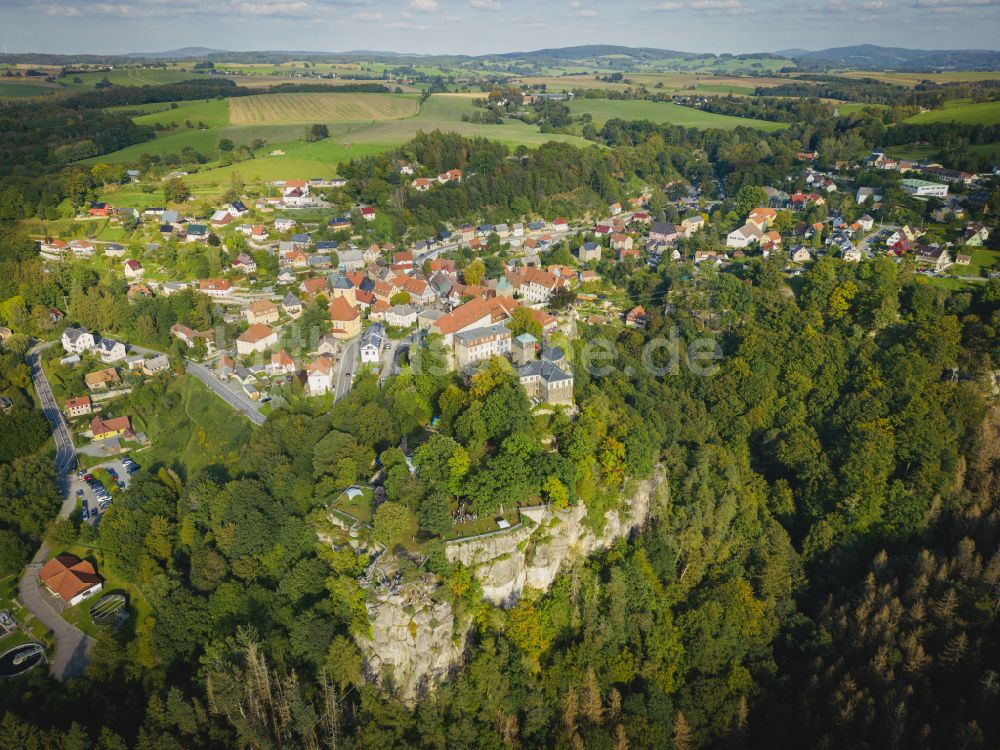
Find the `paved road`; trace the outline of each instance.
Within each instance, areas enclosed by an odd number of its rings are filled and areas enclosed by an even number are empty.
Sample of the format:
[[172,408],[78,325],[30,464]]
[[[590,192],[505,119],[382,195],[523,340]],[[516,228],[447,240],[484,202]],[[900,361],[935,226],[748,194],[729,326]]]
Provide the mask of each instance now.
[[338,401],[346,395],[353,383],[353,377],[358,367],[360,348],[360,338],[356,338],[346,344],[340,359],[339,367],[334,389],[334,400]]
[[259,412],[260,405],[252,400],[242,392],[231,388],[226,384],[218,380],[212,371],[203,365],[185,359],[185,368],[188,373],[198,378],[214,393],[224,400],[258,426],[263,425],[267,417]]
[[[85,666],[94,641],[62,618],[58,602],[39,586],[38,573],[52,552],[48,544],[43,542],[22,575],[19,585],[19,598],[22,604],[41,622],[53,632],[56,640],[55,655],[50,665],[53,676],[61,681],[80,673]],[[75,452],[70,434],[40,363],[40,353],[53,342],[33,347],[26,359],[31,371],[31,376],[44,413],[50,422],[56,444],[57,482],[64,499],[59,514],[68,518],[76,506],[75,494],[71,492],[67,474],[75,460]]]
[[61,475],[70,469],[75,459],[75,450],[71,436],[64,418],[41,366],[40,356],[41,352],[49,347],[54,342],[49,342],[35,347],[27,354],[26,361],[29,366],[33,383],[38,394],[43,413],[49,421],[51,426],[56,445],[56,468]]

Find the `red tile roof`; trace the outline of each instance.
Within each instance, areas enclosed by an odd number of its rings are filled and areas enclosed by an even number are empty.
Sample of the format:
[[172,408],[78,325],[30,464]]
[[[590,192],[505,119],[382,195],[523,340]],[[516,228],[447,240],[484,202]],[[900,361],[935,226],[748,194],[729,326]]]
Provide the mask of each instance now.
[[71,554],[63,554],[49,560],[39,573],[39,577],[46,586],[57,595],[68,602],[76,596],[102,582],[93,565],[88,561],[83,560]]

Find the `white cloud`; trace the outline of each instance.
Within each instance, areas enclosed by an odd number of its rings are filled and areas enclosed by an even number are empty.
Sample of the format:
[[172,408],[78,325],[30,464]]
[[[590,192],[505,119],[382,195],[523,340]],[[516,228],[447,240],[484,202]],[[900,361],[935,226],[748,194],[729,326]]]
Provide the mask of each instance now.
[[582,17],[594,17],[598,15],[598,11],[591,9],[581,9],[577,11],[576,15]]
[[496,0],[470,0],[470,5],[475,8],[484,10],[495,11],[500,11],[502,8],[502,4]]
[[436,0],[411,0],[409,7],[417,11],[427,13],[433,13],[438,11],[439,5]]
[[44,14],[51,16],[76,17],[82,15],[81,11],[73,6],[50,5],[44,7]]
[[691,0],[687,6],[694,10],[742,10],[742,5],[740,0]]
[[384,20],[385,15],[381,12],[374,11],[376,12],[362,12],[357,15],[360,20],[367,22],[375,22]]
[[652,10],[667,12],[682,10],[689,10],[708,13],[720,13],[735,14],[750,13],[750,9],[743,7],[741,0],[688,0],[684,1],[668,0],[652,7]]

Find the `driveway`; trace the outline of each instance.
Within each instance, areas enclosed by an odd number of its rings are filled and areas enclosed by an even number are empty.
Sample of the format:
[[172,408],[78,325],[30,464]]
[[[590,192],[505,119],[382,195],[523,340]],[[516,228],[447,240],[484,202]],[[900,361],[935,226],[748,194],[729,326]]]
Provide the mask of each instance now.
[[227,384],[220,381],[209,368],[189,360],[185,360],[185,368],[187,372],[200,380],[213,392],[258,426],[265,424],[266,416],[260,413],[260,404],[252,400],[241,391],[231,388]]
[[[52,553],[48,544],[43,542],[30,563],[24,570],[19,583],[19,598],[22,604],[41,622],[53,632],[56,640],[55,654],[50,665],[53,676],[61,681],[80,673],[86,665],[89,651],[95,641],[62,618],[59,605],[39,584],[38,573]],[[75,462],[75,452],[70,434],[40,363],[40,353],[53,342],[35,346],[26,357],[43,412],[50,423],[56,445],[57,484],[64,499],[58,515],[68,518],[76,506],[75,492],[70,491],[68,472]]]

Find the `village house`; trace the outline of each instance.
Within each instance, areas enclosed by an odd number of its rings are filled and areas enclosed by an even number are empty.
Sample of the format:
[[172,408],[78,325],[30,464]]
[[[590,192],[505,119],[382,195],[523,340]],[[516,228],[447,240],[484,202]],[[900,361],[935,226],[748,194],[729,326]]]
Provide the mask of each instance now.
[[126,359],[127,354],[125,345],[121,342],[116,341],[112,339],[102,337],[98,343],[94,350],[100,358],[105,364],[109,364]]
[[918,248],[915,254],[915,261],[919,264],[924,264],[932,266],[937,270],[945,270],[951,263],[951,259],[950,255],[946,249],[938,246],[930,246]]
[[526,267],[506,274],[507,279],[524,300],[530,303],[542,303],[547,301],[558,287],[563,285],[564,281],[552,274],[532,267]]
[[69,327],[62,332],[61,343],[65,351],[70,354],[81,354],[89,351],[95,348],[96,344],[94,335],[82,327]]
[[612,250],[619,252],[623,250],[632,250],[634,242],[632,237],[629,235],[619,233],[611,234],[610,241],[610,245]]
[[229,295],[232,289],[232,284],[228,279],[211,278],[207,279],[201,279],[199,282],[199,291],[211,297],[225,297]]
[[118,243],[109,243],[104,246],[104,253],[105,257],[118,258],[122,257],[126,254],[127,250],[124,246]]
[[170,370],[170,363],[168,357],[162,353],[142,361],[141,369],[144,375],[152,377],[160,373]]
[[407,304],[400,304],[391,307],[385,312],[383,318],[386,324],[398,328],[407,328],[416,324],[416,320],[419,310],[415,305]]
[[307,383],[308,391],[311,396],[318,396],[330,392],[333,384],[334,360],[329,355],[323,354],[308,364],[307,369]]
[[123,262],[123,269],[126,280],[138,280],[143,277],[144,271],[142,264],[138,260],[130,259]]
[[236,218],[233,213],[226,209],[221,209],[214,212],[210,220],[210,223],[213,227],[218,228],[224,227],[231,223]]
[[704,217],[697,213],[696,215],[683,219],[681,225],[685,232],[685,236],[689,237],[698,231],[704,228],[705,224]]
[[792,262],[801,263],[808,262],[811,258],[811,254],[808,248],[803,245],[799,245],[790,249],[788,254],[789,258]]
[[663,243],[670,243],[675,241],[681,237],[681,234],[672,223],[655,222],[650,226],[649,239]]
[[64,411],[67,417],[74,418],[80,416],[92,414],[92,403],[89,395],[85,395],[79,397],[67,399],[64,405]]
[[265,370],[268,375],[277,375],[294,374],[295,370],[295,364],[293,359],[286,349],[282,349],[272,354],[270,363],[266,366]]
[[190,224],[183,230],[186,243],[187,242],[207,241],[209,232],[207,226],[200,224]]
[[85,374],[84,381],[89,391],[101,391],[106,390],[111,386],[120,384],[121,380],[115,368],[111,367]]
[[298,318],[302,313],[302,302],[290,292],[285,295],[282,301],[281,305],[286,315],[294,319]]
[[127,439],[134,439],[134,434],[132,431],[130,418],[127,416],[103,418],[99,416],[94,416],[90,424],[90,430],[93,441],[98,441],[119,437],[123,437]]
[[198,332],[187,326],[178,323],[173,325],[170,330],[172,335],[189,347],[194,347],[197,341],[201,340],[205,343],[207,353],[211,354],[214,350],[212,331],[206,331]]
[[382,349],[385,343],[385,328],[379,323],[375,323],[365,330],[360,341],[360,353],[362,364],[375,364],[380,361]]
[[244,311],[245,316],[249,324],[269,324],[277,322],[279,315],[279,311],[277,305],[267,300],[261,300],[250,303]]
[[646,313],[643,306],[639,305],[634,307],[626,314],[625,319],[626,325],[633,327],[645,327],[647,320]]
[[236,346],[238,354],[242,356],[247,356],[257,352],[263,352],[275,346],[278,340],[276,331],[269,326],[256,322],[236,338]]
[[749,214],[747,220],[747,224],[751,224],[755,226],[762,232],[766,232],[776,219],[777,213],[775,209],[767,207],[759,207],[752,210]]
[[91,257],[94,252],[94,244],[87,240],[73,240],[68,244],[67,248],[74,256],[81,257]]
[[237,257],[231,261],[231,267],[235,270],[244,272],[245,273],[256,273],[257,269],[257,265],[253,258],[246,253],[242,252],[237,255]]

